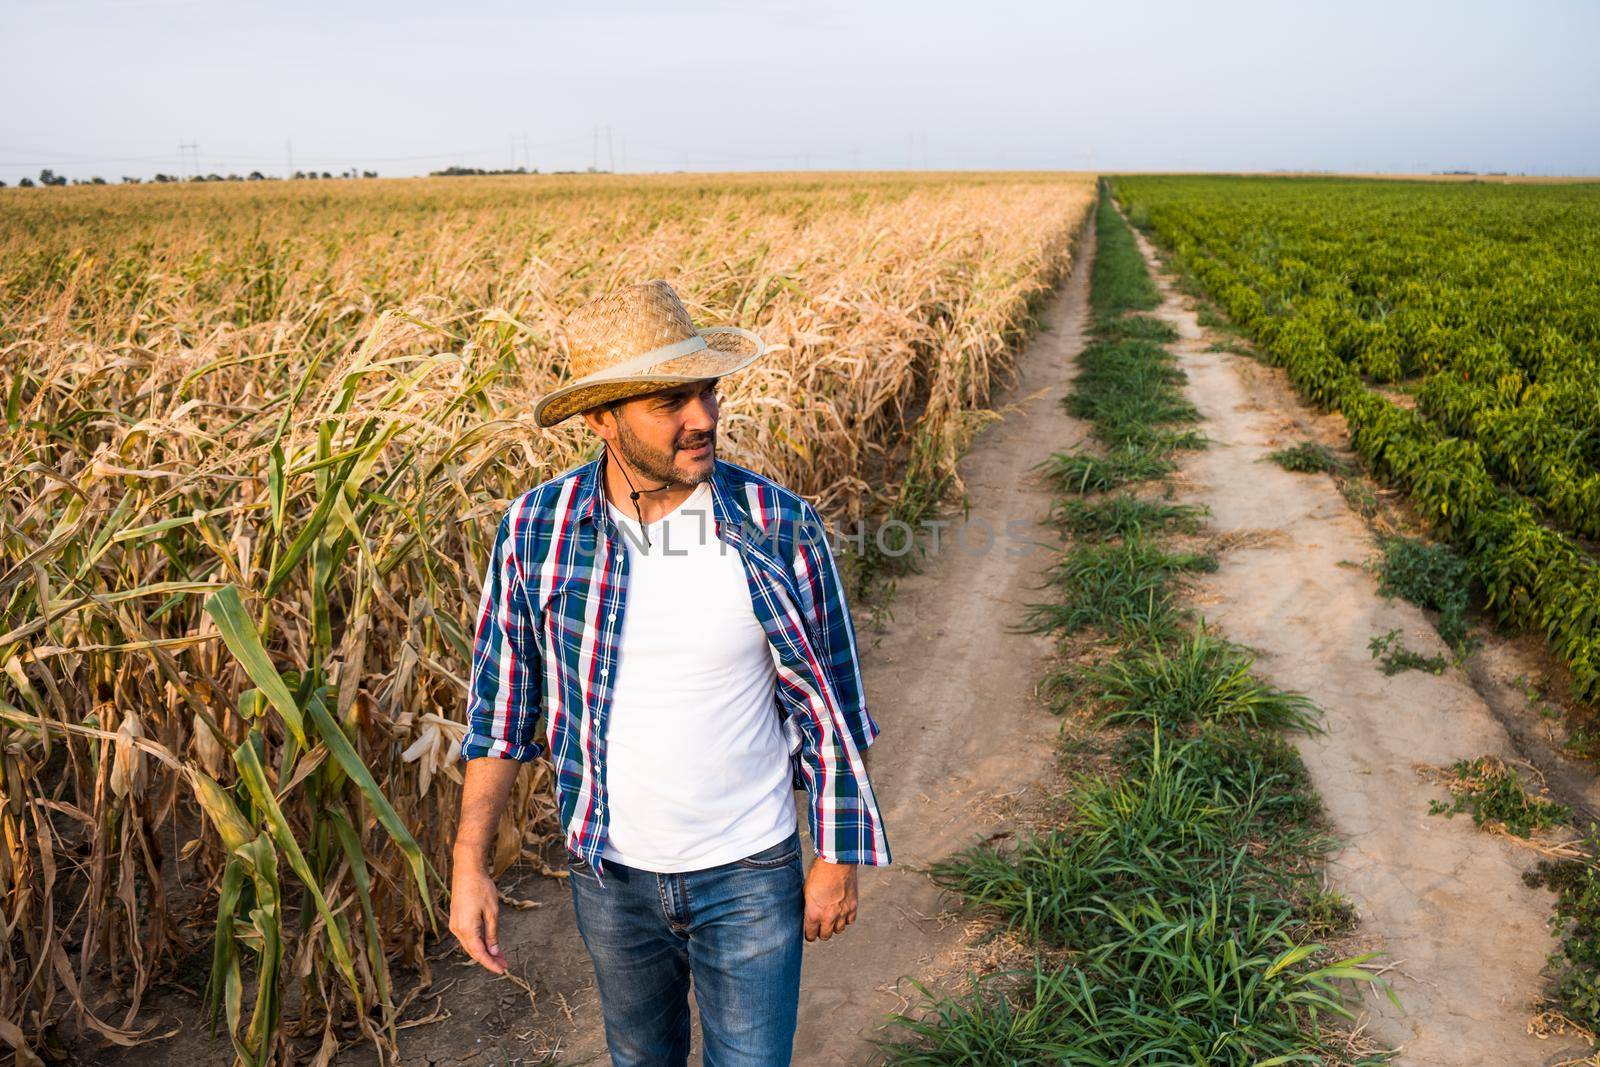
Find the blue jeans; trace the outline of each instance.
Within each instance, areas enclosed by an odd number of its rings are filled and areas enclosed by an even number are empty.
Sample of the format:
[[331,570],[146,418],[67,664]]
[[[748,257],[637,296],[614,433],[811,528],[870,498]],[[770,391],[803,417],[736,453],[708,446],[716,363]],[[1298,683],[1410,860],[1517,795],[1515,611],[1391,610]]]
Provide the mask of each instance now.
[[785,840],[739,860],[692,872],[660,875],[604,859],[605,888],[585,861],[569,857],[569,877],[580,934],[594,962],[609,1049],[614,1067],[652,1067],[687,1064],[692,1030],[687,997],[692,981],[701,1016],[704,1067],[781,1067],[790,1063],[797,1013],[803,939],[803,867],[798,829]]

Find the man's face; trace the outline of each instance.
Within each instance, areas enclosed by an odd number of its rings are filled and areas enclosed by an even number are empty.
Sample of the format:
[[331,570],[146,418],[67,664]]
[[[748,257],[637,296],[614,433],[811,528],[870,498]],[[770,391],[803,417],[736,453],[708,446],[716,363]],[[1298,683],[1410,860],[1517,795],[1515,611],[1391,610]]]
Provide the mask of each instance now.
[[655,480],[693,486],[710,479],[715,461],[715,434],[718,415],[716,379],[679,386],[624,401],[613,410],[613,420],[604,420],[585,414],[591,426],[637,470]]

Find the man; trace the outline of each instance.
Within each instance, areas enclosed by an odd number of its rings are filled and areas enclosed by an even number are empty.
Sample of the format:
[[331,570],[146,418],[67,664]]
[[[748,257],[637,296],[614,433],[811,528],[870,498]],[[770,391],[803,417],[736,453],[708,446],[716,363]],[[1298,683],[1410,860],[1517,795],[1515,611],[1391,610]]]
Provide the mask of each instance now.
[[[707,1066],[788,1064],[796,1022],[802,940],[831,939],[857,918],[857,864],[886,865],[891,857],[864,758],[878,731],[865,706],[853,627],[819,517],[810,504],[771,480],[716,456],[717,379],[761,357],[761,339],[736,327],[697,329],[670,285],[656,281],[615,291],[579,308],[563,323],[573,379],[537,402],[534,419],[547,427],[579,413],[604,446],[601,456],[518,496],[499,523],[480,605],[463,757],[468,760],[454,858],[450,927],[471,957],[498,974],[507,966],[497,940],[498,896],[487,866],[495,830],[520,765],[547,750],[551,755],[578,927],[594,965],[613,1064],[684,1064],[690,1047],[689,986],[695,986]],[[815,860],[804,870],[793,791],[805,788]],[[538,742],[535,723],[544,717],[546,745]]]

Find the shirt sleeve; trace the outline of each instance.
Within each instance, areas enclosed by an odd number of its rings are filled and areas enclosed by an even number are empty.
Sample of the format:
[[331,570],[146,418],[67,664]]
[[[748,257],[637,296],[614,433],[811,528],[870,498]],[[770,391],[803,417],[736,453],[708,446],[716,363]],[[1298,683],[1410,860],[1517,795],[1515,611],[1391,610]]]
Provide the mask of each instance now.
[[874,741],[880,730],[868,710],[862,680],[857,641],[843,587],[826,535],[826,527],[812,505],[802,500],[801,525],[796,541],[794,572],[802,591],[803,610],[810,635],[824,659],[823,665],[857,749],[864,752]]
[[792,566],[807,631],[836,700],[844,729],[828,729],[820,722],[802,717],[796,722],[803,735],[798,771],[811,799],[810,812],[811,833],[819,856],[831,862],[883,866],[893,862],[883,823],[866,768],[866,749],[879,732],[866,707],[856,640],[843,589],[822,522],[812,506],[804,502]]
[[545,751],[536,729],[541,718],[542,673],[536,621],[529,609],[515,554],[515,517],[520,509],[515,503],[503,516],[497,528],[478,611],[468,696],[468,731],[461,744],[461,758],[495,757],[528,762]]

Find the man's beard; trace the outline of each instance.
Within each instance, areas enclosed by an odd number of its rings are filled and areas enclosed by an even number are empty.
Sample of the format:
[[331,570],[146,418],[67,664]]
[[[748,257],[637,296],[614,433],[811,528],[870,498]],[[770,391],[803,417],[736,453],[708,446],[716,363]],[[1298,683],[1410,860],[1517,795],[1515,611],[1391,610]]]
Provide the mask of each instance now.
[[[711,471],[686,471],[673,463],[674,452],[655,449],[636,437],[623,420],[618,419],[618,450],[627,463],[640,473],[658,482],[695,486],[711,477]],[[712,454],[715,455],[715,432],[704,434],[692,434],[676,442],[679,448],[695,448],[709,440],[712,444]]]

